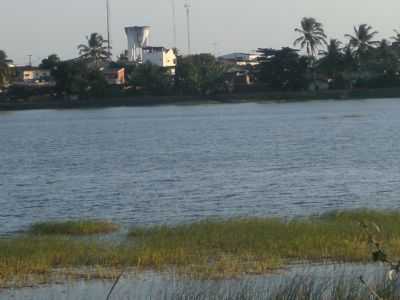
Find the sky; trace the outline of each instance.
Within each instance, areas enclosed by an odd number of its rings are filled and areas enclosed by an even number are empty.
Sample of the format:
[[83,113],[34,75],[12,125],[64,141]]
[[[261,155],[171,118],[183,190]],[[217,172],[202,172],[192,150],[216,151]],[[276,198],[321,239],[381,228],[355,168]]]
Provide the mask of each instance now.
[[[313,17],[324,24],[325,31],[330,38],[337,38],[344,41],[344,34],[352,33],[354,25],[365,23],[372,25],[379,33],[378,38],[387,38],[393,35],[393,29],[400,29],[400,0],[394,0],[262,0],[191,0],[192,53],[208,52],[219,55],[239,51],[249,52],[258,48],[277,48],[283,46],[290,46],[297,35],[293,29],[299,26],[302,17]],[[105,0],[0,0],[0,49],[5,50],[9,57],[19,64],[27,64],[28,55],[32,55],[33,64],[37,64],[50,54],[56,53],[63,59],[69,59],[78,56],[77,45],[85,42],[85,37],[94,31],[106,36],[105,9]],[[173,40],[171,0],[111,0],[111,18],[113,54],[117,55],[127,48],[124,26],[145,25],[151,26],[151,46],[173,47]],[[187,48],[186,35],[186,20],[183,0],[174,0],[176,6],[177,46],[184,54]]]

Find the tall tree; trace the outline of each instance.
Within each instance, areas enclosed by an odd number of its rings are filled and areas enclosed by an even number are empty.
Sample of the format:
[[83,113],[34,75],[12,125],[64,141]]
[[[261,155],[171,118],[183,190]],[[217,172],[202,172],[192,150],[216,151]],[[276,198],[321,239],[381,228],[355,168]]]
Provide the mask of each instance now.
[[319,70],[320,69],[329,76],[333,77],[342,70],[343,58],[343,54],[341,46],[342,43],[336,39],[331,39],[328,44],[326,50],[319,52],[322,57],[318,63]]
[[39,64],[39,68],[53,71],[59,65],[61,61],[58,55],[56,54],[52,54],[47,57],[48,58],[43,59],[40,65]]
[[175,83],[177,90],[182,93],[191,94],[202,94],[204,95],[215,94],[225,89],[225,69],[223,65],[219,63],[213,55],[209,54],[200,54],[196,55],[192,55],[184,57],[179,56],[176,70]]
[[167,69],[148,63],[143,64],[138,64],[134,69],[131,74],[129,79],[129,83],[134,86],[143,88],[145,91],[155,95],[165,95],[169,93],[172,89],[173,83],[173,77]]
[[396,42],[396,45],[400,45],[400,31],[396,30],[394,30],[395,34],[395,35],[390,38],[394,41],[395,44]]
[[388,40],[383,39],[377,48],[373,50],[373,55],[371,60],[368,65],[369,70],[372,75],[372,84],[369,86],[377,85],[374,87],[391,87],[399,84],[399,78],[398,73],[400,69],[399,57],[396,48],[392,47]]
[[354,52],[360,63],[367,58],[369,51],[379,44],[379,42],[373,40],[378,33],[377,31],[373,31],[373,28],[367,24],[362,24],[357,27],[354,27],[354,35],[346,34],[345,37],[349,38],[349,45]]
[[6,53],[2,50],[0,50],[0,87],[3,87],[7,82],[9,75],[9,70],[7,57]]
[[257,76],[259,81],[265,83],[270,89],[275,90],[293,91],[298,90],[303,90],[308,88],[309,82],[307,74],[308,66],[307,58],[298,54],[298,50],[286,47],[279,50],[273,49],[259,49],[258,52],[261,53],[260,62],[257,68],[258,69]]
[[108,41],[103,39],[103,37],[97,33],[91,33],[90,37],[86,37],[87,40],[87,44],[82,44],[78,46],[79,53],[81,58],[85,60],[89,60],[94,61],[97,68],[100,62],[109,59],[111,55],[109,52],[108,45],[107,46]]
[[301,36],[294,41],[294,46],[300,45],[302,49],[306,49],[308,56],[313,58],[316,56],[318,48],[322,46],[327,44],[326,39],[327,37],[324,31],[322,23],[316,21],[315,18],[304,17],[301,22],[301,27],[295,29],[295,32],[299,33]]
[[107,95],[108,84],[102,72],[96,69],[90,69],[84,61],[78,60],[73,61],[65,61],[60,63],[54,72],[54,76],[56,83],[56,90],[59,95],[77,95],[84,98],[91,97],[100,98]]
[[341,47],[342,43],[336,39],[331,39],[328,44],[326,50],[320,52],[321,57],[317,63],[317,67],[319,72],[329,78],[331,88],[341,88],[344,86],[344,82],[343,73],[345,69],[344,57],[343,48]]

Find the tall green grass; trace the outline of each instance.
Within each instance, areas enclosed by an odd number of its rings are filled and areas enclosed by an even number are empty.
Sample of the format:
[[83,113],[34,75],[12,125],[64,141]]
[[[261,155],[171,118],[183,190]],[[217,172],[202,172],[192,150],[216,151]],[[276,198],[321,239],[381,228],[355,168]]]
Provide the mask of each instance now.
[[378,225],[382,228],[381,232],[376,232],[377,238],[383,240],[385,249],[391,256],[400,257],[400,212],[383,212],[364,210],[347,212],[336,212],[317,217],[287,221],[279,219],[259,218],[238,219],[223,221],[206,221],[194,224],[131,229],[130,236],[138,243],[137,249],[142,255],[146,264],[151,266],[168,265],[182,265],[191,269],[207,275],[224,276],[233,276],[245,273],[262,273],[294,261],[326,261],[349,262],[368,262],[371,257],[371,251],[367,235],[360,225],[360,221]]

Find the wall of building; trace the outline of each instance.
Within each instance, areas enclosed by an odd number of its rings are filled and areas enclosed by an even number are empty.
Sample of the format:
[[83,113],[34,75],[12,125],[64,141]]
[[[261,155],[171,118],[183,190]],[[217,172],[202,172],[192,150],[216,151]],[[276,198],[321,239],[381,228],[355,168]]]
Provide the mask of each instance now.
[[36,70],[27,70],[23,71],[23,81],[30,81],[39,80],[44,78],[48,78],[47,79],[51,76],[51,72],[48,70],[42,70],[38,69]]
[[153,49],[145,49],[144,51],[143,58],[143,62],[145,63],[149,63],[162,67],[175,67],[176,65],[176,54],[175,56],[173,49],[155,48]]

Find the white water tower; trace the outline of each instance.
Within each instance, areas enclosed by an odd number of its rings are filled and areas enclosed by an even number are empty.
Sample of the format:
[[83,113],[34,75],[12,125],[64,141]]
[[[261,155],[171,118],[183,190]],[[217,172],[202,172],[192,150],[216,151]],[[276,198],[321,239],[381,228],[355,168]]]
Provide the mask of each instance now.
[[128,57],[129,61],[137,62],[141,63],[143,58],[143,48],[148,46],[149,44],[150,30],[150,26],[134,26],[132,27],[126,27],[125,30],[127,36],[128,42]]

